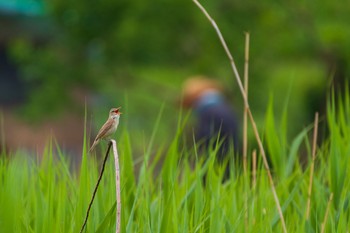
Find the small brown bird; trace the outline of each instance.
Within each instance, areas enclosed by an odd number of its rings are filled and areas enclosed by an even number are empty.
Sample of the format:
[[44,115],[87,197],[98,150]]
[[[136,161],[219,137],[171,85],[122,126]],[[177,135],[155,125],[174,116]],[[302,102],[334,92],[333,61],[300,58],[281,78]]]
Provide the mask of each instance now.
[[92,146],[91,147],[89,151],[91,153],[94,149],[101,139],[109,139],[116,131],[119,123],[119,119],[121,114],[120,109],[122,107],[117,107],[119,108],[113,108],[110,110],[108,119],[104,125],[102,126],[97,135]]

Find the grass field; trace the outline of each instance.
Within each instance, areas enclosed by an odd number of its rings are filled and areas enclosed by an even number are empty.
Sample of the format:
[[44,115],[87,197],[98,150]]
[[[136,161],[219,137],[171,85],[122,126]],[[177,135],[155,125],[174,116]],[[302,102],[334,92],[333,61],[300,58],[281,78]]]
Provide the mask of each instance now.
[[[215,149],[209,152],[209,159],[204,162],[194,149],[182,147],[182,132],[185,124],[180,115],[177,131],[169,145],[164,142],[153,142],[162,118],[161,112],[154,125],[154,133],[146,138],[147,146],[144,151],[139,169],[136,173],[133,149],[133,143],[140,138],[131,138],[126,130],[120,133],[117,140],[120,159],[122,204],[121,228],[123,232],[282,232],[282,227],[267,175],[258,152],[256,170],[250,168],[246,175],[239,168],[233,167],[232,177],[224,183],[220,182],[224,171],[215,165]],[[263,136],[264,144],[271,162],[273,177],[288,232],[349,232],[350,224],[349,200],[350,196],[350,175],[348,168],[350,161],[350,99],[348,93],[343,100],[329,102],[327,118],[320,120],[327,125],[327,134],[317,147],[314,171],[312,177],[312,190],[310,198],[310,217],[306,217],[310,180],[313,124],[303,130],[293,139],[287,139],[288,114],[284,114],[280,124],[276,124],[271,104],[267,111]],[[57,145],[53,142],[49,142],[40,162],[19,151],[12,154],[2,154],[0,160],[0,232],[79,232],[98,176],[101,161],[83,152],[81,166],[77,171],[72,169]],[[114,164],[110,159],[90,213],[86,232],[114,232],[116,210]],[[207,172],[206,185],[203,185],[202,175]],[[252,165],[252,159],[249,155],[248,162]],[[249,147],[250,154],[255,148]],[[164,163],[160,167],[158,161]],[[195,165],[188,161],[196,161]],[[82,145],[86,150],[87,144]]]

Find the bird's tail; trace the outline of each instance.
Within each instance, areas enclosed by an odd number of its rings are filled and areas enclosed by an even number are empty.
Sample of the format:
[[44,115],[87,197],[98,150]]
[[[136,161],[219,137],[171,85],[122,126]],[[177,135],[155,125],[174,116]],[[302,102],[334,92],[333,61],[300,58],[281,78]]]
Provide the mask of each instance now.
[[93,151],[98,143],[99,141],[99,139],[98,139],[96,140],[95,140],[89,151],[89,153],[93,152]]

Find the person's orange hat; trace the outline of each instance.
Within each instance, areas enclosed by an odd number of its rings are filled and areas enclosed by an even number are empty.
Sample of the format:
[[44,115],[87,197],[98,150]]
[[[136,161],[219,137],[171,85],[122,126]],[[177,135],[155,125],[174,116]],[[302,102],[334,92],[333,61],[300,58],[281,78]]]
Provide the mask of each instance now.
[[187,107],[191,107],[204,93],[211,90],[215,91],[222,92],[223,89],[221,85],[216,81],[204,76],[192,76],[185,81],[183,85],[183,106]]

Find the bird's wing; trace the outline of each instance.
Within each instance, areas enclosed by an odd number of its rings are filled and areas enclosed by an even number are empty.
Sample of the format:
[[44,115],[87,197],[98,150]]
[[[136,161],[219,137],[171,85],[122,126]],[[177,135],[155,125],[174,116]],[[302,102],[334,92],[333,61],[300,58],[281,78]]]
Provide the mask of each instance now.
[[102,126],[95,139],[95,141],[104,137],[106,134],[111,128],[114,122],[113,123],[113,119],[108,119],[106,123]]
[[97,145],[99,141],[99,139],[96,139],[93,143],[93,144],[90,149],[89,152],[90,154],[92,152]]

